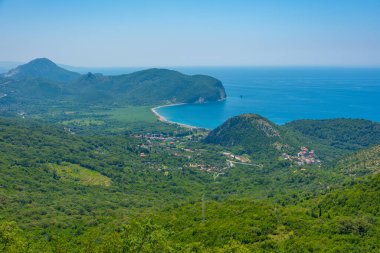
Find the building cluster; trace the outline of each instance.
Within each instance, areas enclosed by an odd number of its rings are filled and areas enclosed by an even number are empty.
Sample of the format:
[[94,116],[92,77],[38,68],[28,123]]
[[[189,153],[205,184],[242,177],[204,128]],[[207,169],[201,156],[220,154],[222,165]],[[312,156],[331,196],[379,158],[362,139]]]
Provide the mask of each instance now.
[[164,141],[169,142],[173,142],[177,139],[174,137],[168,137],[161,134],[152,134],[148,133],[146,134],[134,134],[130,137],[145,139],[147,140]]
[[292,156],[286,153],[285,153],[281,156],[286,160],[293,162],[296,164],[301,166],[307,164],[320,164],[321,162],[320,160],[316,158],[314,150],[310,150],[306,147],[302,146],[304,147],[301,147],[299,152],[294,156]]
[[203,164],[190,163],[189,166],[191,168],[196,168],[202,171],[209,172],[207,173],[219,172],[219,169],[216,167],[211,165]]
[[243,156],[241,156],[235,155],[230,152],[223,152],[222,154],[227,157],[234,159],[242,163],[249,163],[251,162],[250,159]]
[[[151,162],[148,158],[151,153],[160,153],[165,152],[167,158],[171,156],[187,158],[189,162],[187,167],[213,174],[217,174],[219,176],[224,175],[224,170],[228,168],[228,167],[222,165],[214,162],[209,163],[209,151],[195,148],[189,148],[186,144],[189,140],[188,136],[175,137],[159,134],[153,134],[147,133],[145,134],[133,134],[129,136],[141,140],[141,142],[137,145],[139,152],[139,157],[148,165],[154,167],[159,171],[166,171],[169,169],[156,168],[154,164],[148,164]],[[242,163],[251,162],[247,158],[231,154],[227,152],[227,157],[237,163]],[[190,138],[190,142],[194,140]]]

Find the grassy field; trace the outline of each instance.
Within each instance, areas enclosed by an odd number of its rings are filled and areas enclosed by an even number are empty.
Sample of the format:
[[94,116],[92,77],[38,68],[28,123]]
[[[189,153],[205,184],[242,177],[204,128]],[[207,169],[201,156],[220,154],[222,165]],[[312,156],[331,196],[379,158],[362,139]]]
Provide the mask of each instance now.
[[164,123],[158,120],[157,118],[151,110],[152,106],[128,106],[124,107],[115,107],[117,108],[101,107],[73,108],[67,108],[59,111],[51,109],[49,113],[49,121],[53,123],[58,123],[69,128],[74,132],[81,131],[94,130],[104,132],[109,132],[118,133],[128,131],[139,133],[176,133],[176,134],[189,130],[177,125]]
[[111,179],[95,171],[87,169],[75,164],[63,163],[59,165],[55,164],[49,164],[49,169],[55,172],[59,179],[65,181],[73,181],[79,184],[87,186],[93,185],[104,186],[111,186]]
[[151,107],[149,106],[129,106],[127,107],[119,108],[111,109],[111,110],[106,112],[106,113],[110,119],[119,121],[127,123],[136,122],[140,122],[155,123],[157,120],[155,116],[151,111]]
[[69,112],[65,111],[57,112],[58,111],[51,112],[50,119],[63,125],[69,127],[92,128],[114,131],[121,131],[137,129],[148,127],[150,128],[158,127],[162,127],[163,123],[159,122],[155,115],[151,111],[151,106],[126,106],[128,107],[110,108],[103,107],[81,108],[75,108]]

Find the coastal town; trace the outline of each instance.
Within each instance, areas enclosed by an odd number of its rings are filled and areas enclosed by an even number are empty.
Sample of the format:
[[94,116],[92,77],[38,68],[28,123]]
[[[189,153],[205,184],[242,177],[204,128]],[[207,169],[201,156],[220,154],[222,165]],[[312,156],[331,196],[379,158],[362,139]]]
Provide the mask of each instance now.
[[[236,165],[247,166],[255,166],[259,168],[263,168],[262,164],[251,161],[252,157],[246,154],[240,155],[235,154],[229,150],[220,147],[212,146],[213,151],[207,149],[211,147],[200,144],[207,135],[209,131],[202,129],[189,126],[185,126],[188,130],[188,134],[178,135],[168,135],[161,133],[155,133],[131,134],[131,137],[138,140],[141,143],[138,145],[140,158],[148,165],[152,168],[158,171],[162,171],[165,175],[169,175],[171,170],[181,170],[185,168],[192,170],[196,170],[214,175],[216,177],[225,175],[228,170]],[[303,146],[301,146],[298,152],[294,154],[283,153],[280,157],[285,160],[297,166],[312,165],[321,165],[321,160],[317,158],[315,151]],[[167,159],[171,163],[159,165],[153,162],[161,154],[165,154],[166,157],[172,157]],[[152,109],[158,120],[164,122],[178,125],[184,127],[182,124],[171,122],[157,112],[157,107]],[[181,160],[181,166],[174,165],[176,159]]]
[[[254,166],[262,169],[262,164],[252,162],[250,156],[246,155],[238,155],[221,147],[212,146],[213,150],[209,150],[210,146],[204,145],[199,145],[200,141],[207,135],[208,131],[201,129],[190,131],[190,134],[181,136],[170,136],[160,133],[131,134],[130,136],[138,141],[138,155],[146,165],[153,169],[161,172],[165,175],[170,175],[171,171],[187,169],[203,172],[212,175],[214,179],[226,175],[229,169],[236,166]],[[167,163],[156,164],[156,162],[162,154],[165,158],[161,159],[167,161]]]
[[[254,166],[259,168],[263,168],[262,164],[253,162],[251,156],[245,155],[238,155],[222,149],[211,152],[205,147],[195,145],[205,136],[205,132],[200,131],[198,134],[182,136],[181,137],[171,136],[166,136],[162,134],[135,134],[130,136],[140,141],[139,147],[139,157],[148,165],[158,171],[162,171],[165,175],[169,175],[171,170],[187,168],[192,170],[196,170],[208,173],[218,177],[225,175],[228,170],[236,165],[247,166]],[[294,155],[282,153],[281,158],[297,166],[314,165],[321,165],[321,160],[316,157],[315,151],[302,146],[298,152]],[[174,164],[165,164],[161,166],[152,162],[161,154],[165,154],[166,157],[173,157],[169,160]],[[181,166],[175,166],[175,159],[179,159],[182,161]]]

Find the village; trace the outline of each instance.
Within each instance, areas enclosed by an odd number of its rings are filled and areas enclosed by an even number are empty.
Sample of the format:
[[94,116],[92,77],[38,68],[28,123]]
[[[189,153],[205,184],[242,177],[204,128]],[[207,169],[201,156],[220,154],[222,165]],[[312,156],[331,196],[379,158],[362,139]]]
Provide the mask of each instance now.
[[317,159],[315,156],[315,152],[314,150],[310,150],[306,147],[302,146],[297,154],[298,155],[293,156],[289,155],[290,154],[284,153],[282,154],[282,158],[295,164],[301,166],[307,164],[307,165],[316,164],[318,165],[321,164],[321,160]]
[[130,137],[137,139],[141,142],[138,147],[141,152],[139,152],[139,156],[148,164],[152,167],[167,174],[170,166],[157,167],[157,165],[153,165],[150,159],[151,156],[155,156],[159,154],[164,154],[170,161],[174,159],[184,159],[188,161],[184,163],[187,168],[205,172],[214,175],[214,178],[225,175],[226,171],[237,164],[241,165],[258,166],[251,163],[251,161],[247,155],[237,155],[227,151],[219,150],[215,150],[211,151],[204,147],[199,145],[198,140],[203,137],[202,133],[198,135],[188,135],[179,137],[173,136],[166,136],[162,134],[152,134],[148,133],[146,134],[134,134]]

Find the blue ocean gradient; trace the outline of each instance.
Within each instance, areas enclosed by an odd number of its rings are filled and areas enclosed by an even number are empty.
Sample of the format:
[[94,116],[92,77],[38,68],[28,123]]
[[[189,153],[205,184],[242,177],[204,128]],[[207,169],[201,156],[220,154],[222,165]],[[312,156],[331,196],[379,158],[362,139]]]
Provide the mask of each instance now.
[[229,118],[233,116],[245,113],[254,113],[259,114],[278,124],[283,124],[290,121],[300,119],[354,118],[367,119],[380,122],[380,68],[374,68],[179,68],[180,71],[190,74],[202,73],[210,75],[220,79],[224,85],[228,96],[225,101],[202,104],[190,104],[159,108],[158,113],[171,121],[204,128],[213,129]]

